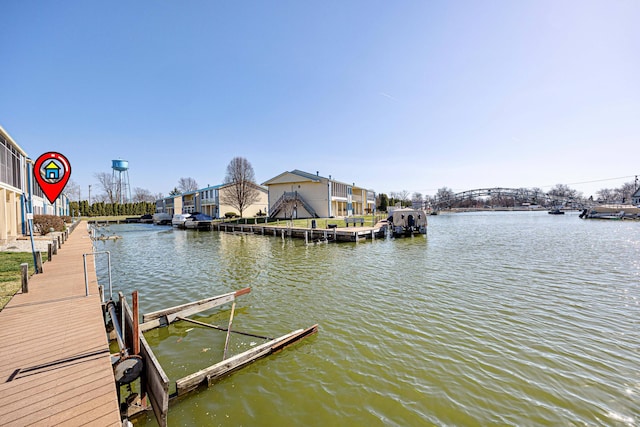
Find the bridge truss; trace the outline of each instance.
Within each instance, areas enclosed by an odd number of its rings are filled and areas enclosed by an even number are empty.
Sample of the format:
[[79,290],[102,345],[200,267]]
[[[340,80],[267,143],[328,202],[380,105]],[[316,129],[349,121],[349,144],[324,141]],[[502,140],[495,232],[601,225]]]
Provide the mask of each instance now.
[[535,190],[524,188],[507,188],[497,187],[495,188],[474,189],[453,194],[448,197],[434,198],[433,205],[434,209],[440,209],[449,208],[467,201],[477,202],[486,198],[487,202],[496,201],[504,205],[519,206],[528,203],[532,205],[553,206],[567,206],[577,208],[585,208],[585,201],[574,197],[559,196],[546,193],[539,190]]

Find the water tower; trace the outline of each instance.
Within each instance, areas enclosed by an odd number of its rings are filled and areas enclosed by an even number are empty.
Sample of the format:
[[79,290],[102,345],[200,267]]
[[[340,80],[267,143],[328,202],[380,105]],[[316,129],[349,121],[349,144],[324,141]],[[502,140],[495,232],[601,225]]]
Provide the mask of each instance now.
[[126,203],[131,201],[131,192],[128,171],[128,161],[120,159],[116,160],[112,160],[112,167],[113,171],[112,176],[112,181],[114,185],[115,201],[121,204]]

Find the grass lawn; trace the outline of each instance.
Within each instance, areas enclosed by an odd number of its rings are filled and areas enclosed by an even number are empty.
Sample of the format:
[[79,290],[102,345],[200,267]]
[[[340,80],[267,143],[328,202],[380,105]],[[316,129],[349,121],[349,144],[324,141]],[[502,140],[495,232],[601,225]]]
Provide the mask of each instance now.
[[0,309],[1,311],[21,287],[21,282],[20,263],[29,263],[29,276],[35,273],[33,262],[33,257],[32,253],[18,252],[0,252]]

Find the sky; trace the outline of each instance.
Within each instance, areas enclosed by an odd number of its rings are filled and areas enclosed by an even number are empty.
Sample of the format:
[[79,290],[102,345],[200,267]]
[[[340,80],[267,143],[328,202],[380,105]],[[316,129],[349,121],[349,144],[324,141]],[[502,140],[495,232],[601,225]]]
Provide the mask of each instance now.
[[50,150],[64,154],[71,163],[71,180],[79,185],[84,199],[91,184],[93,195],[99,186],[96,173],[112,173],[112,159],[128,160],[130,186],[168,195],[182,177],[193,177],[201,187],[223,183],[227,165],[235,156],[245,157],[253,166],[258,184],[294,168],[385,193],[406,191],[432,195],[444,187],[457,191],[496,187],[549,189],[558,184],[568,185],[588,196],[603,188],[616,188],[640,175],[640,1],[624,0],[343,1],[256,1],[228,2],[207,0],[173,1],[74,1],[0,0],[0,58],[0,124],[33,159]]

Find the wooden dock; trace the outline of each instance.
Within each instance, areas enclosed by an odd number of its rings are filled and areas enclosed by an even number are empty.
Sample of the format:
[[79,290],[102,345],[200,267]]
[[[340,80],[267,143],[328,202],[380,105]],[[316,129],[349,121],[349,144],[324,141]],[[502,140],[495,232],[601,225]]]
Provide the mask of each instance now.
[[319,228],[291,227],[279,225],[257,224],[241,224],[219,223],[213,225],[213,230],[223,232],[244,233],[278,237],[288,237],[305,239],[307,243],[350,242],[357,242],[361,240],[369,239],[384,238],[386,234],[386,227],[380,223],[373,226],[336,227],[323,229]]
[[0,314],[0,341],[2,348],[0,355],[0,426],[56,426],[121,426],[115,381],[111,365],[95,271],[92,257],[87,257],[87,269],[89,273],[89,296],[86,297],[83,254],[92,252],[92,244],[84,221],[71,234],[52,261],[44,264],[44,273],[29,278],[28,293],[17,293]]

